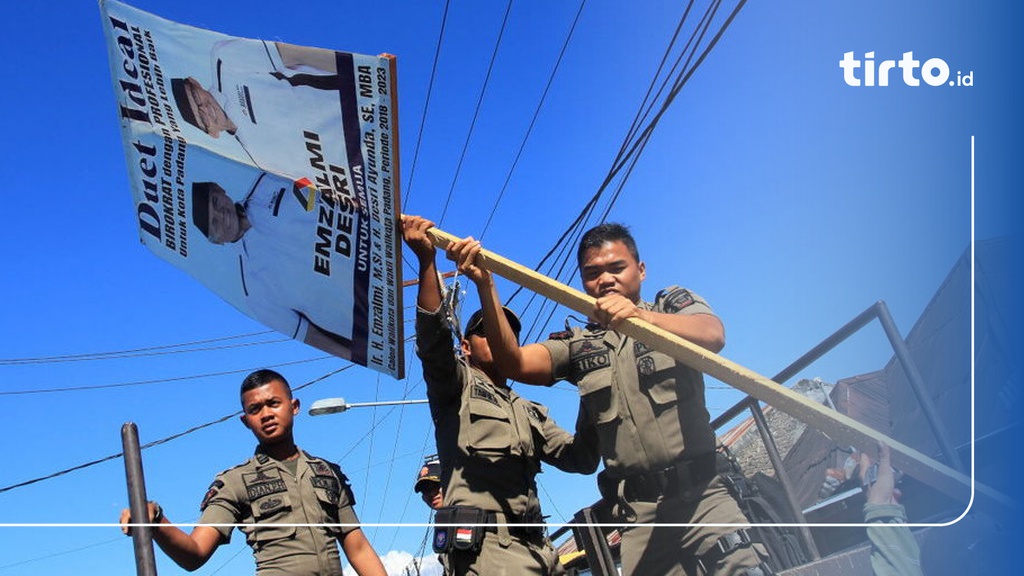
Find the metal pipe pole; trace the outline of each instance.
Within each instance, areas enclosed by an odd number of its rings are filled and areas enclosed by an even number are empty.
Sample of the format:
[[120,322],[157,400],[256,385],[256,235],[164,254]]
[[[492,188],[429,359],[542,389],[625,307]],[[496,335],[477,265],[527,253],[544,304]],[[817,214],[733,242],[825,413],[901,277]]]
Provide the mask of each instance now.
[[[137,426],[131,422],[123,424],[121,431],[125,470],[132,524],[145,524],[149,522],[148,507]],[[152,527],[136,525],[131,530],[135,555],[137,576],[157,576],[155,557],[152,539]]]
[[937,443],[949,466],[961,472],[965,472],[966,468],[957,453],[938,417],[934,404],[924,387],[923,380],[897,327],[884,301],[880,301],[875,304],[879,311],[878,318],[884,331],[892,346],[896,356],[906,375],[911,388],[919,403],[922,411],[936,439]]
[[806,520],[800,507],[794,496],[794,491],[788,475],[783,464],[783,459],[778,449],[763,412],[759,404],[755,400],[751,405],[750,410],[760,434],[770,460],[776,472],[776,477],[782,485],[786,501],[794,520],[799,524],[798,531],[805,547],[810,555],[813,562],[821,558],[820,552],[817,547],[810,530],[806,525]]

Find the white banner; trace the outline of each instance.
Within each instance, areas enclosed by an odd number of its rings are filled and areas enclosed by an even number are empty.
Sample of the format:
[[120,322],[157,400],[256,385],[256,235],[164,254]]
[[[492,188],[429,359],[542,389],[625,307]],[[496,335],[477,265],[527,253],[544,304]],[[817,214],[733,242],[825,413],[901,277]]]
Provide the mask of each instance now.
[[399,198],[395,61],[391,55],[369,56],[229,36],[168,21],[112,0],[101,1],[114,88],[141,240],[160,257],[186,271],[245,314],[282,333],[340,357],[401,378],[403,374],[403,332],[401,319]]

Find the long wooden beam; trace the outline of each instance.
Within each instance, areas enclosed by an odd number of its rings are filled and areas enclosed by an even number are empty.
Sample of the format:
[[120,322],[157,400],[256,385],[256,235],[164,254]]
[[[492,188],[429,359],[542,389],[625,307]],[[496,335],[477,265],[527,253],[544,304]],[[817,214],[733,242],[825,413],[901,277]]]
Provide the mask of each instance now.
[[[730,385],[823,432],[840,445],[851,445],[867,449],[882,441],[891,448],[893,465],[928,485],[966,504],[972,502],[975,490],[1005,505],[1018,506],[1004,495],[981,485],[975,486],[971,478],[845,415],[825,407],[796,392],[719,355],[702,348],[652,324],[634,318],[626,321],[617,330],[675,358],[689,366]],[[592,313],[595,301],[593,297],[485,249],[479,253],[477,264],[507,279],[585,315]],[[433,227],[429,232],[435,245],[443,249],[460,238]]]

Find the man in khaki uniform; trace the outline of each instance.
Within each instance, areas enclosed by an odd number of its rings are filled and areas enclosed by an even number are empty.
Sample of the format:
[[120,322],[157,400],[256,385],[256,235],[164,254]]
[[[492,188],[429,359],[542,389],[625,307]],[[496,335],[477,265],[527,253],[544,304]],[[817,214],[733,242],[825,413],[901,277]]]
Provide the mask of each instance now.
[[[296,447],[293,437],[293,419],[300,408],[283,376],[271,370],[257,370],[244,379],[241,389],[243,413],[241,420],[260,442],[253,458],[216,476],[202,502],[200,524],[240,524],[255,557],[257,576],[340,576],[342,572],[337,543],[341,545],[349,562],[360,576],[386,576],[383,565],[358,526],[359,521],[353,508],[355,501],[345,476],[337,465],[310,455]],[[160,524],[153,529],[153,538],[163,551],[182,568],[192,571],[202,566],[220,545],[229,541],[232,527],[198,525],[189,534],[172,525],[155,502],[149,502],[150,523]],[[123,510],[121,524],[129,523],[129,510]],[[293,524],[322,524],[314,526],[297,526]]]
[[[419,284],[416,325],[417,353],[423,364],[423,374],[435,430],[445,505],[436,512],[434,550],[447,556],[446,566],[452,575],[483,574],[490,576],[550,575],[563,573],[556,552],[540,526],[517,526],[517,524],[543,524],[535,477],[542,461],[569,472],[593,473],[599,460],[595,438],[576,437],[556,425],[544,406],[522,398],[512,391],[491,360],[480,311],[471,316],[465,327],[461,359],[454,351],[452,333],[442,309],[441,290],[435,263],[435,250],[425,232],[434,224],[420,217],[404,216],[402,220],[404,239],[419,259]],[[518,333],[519,321],[510,310],[502,309],[511,331]]]
[[619,224],[604,224],[588,231],[581,240],[578,257],[584,290],[596,299],[590,325],[551,335],[549,341],[520,347],[508,323],[497,312],[501,305],[490,274],[473,264],[481,245],[469,238],[448,247],[460,271],[476,281],[484,311],[484,324],[491,350],[501,372],[525,383],[548,385],[561,378],[577,384],[581,399],[580,418],[596,431],[605,468],[598,480],[603,497],[612,503],[615,519],[629,524],[622,531],[622,568],[625,575],[739,575],[758,576],[772,573],[744,530],[726,526],[654,527],[645,524],[741,524],[747,521],[715,470],[715,437],[705,405],[702,374],[614,330],[626,318],[637,317],[717,353],[724,345],[724,328],[702,297],[677,286],[660,291],[652,304],[639,298],[645,269],[629,231]]

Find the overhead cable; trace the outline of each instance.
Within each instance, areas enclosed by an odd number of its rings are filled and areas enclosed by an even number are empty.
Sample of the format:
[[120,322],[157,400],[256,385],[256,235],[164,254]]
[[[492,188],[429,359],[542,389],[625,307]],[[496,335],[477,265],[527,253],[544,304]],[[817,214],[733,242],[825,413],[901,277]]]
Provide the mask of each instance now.
[[559,53],[558,57],[535,109],[529,125],[522,140],[501,188],[478,239],[482,239],[487,231],[508,186],[529,138],[535,125],[554,79],[559,69],[587,0],[582,0]]
[[[56,472],[12,485],[0,488],[0,493],[6,492],[64,475],[76,471],[91,467],[104,462],[117,459],[123,457],[123,451],[98,459],[94,460]],[[239,410],[215,420],[192,427],[186,430],[140,446],[140,450],[146,449],[169,442],[195,432],[238,417],[243,413]],[[355,365],[349,364],[299,386],[291,388],[295,392],[342,372]]]
[[467,154],[468,149],[481,108],[486,91],[507,24],[513,0],[508,0],[502,23],[491,57],[470,125],[458,162],[447,196],[441,216],[438,222],[438,227],[442,224],[453,196],[455,187],[459,177],[464,160]]
[[419,154],[419,151],[429,107],[431,97],[445,31],[450,0],[446,0],[443,13],[430,76],[423,111],[421,118],[408,180],[404,197],[402,203],[403,207],[408,205]]
[[[177,351],[168,351],[177,348],[181,348],[266,335],[275,332],[269,330],[259,332],[188,342],[116,351],[35,357],[0,359],[0,365],[15,365],[49,363],[91,360],[120,359],[141,356],[150,356],[152,352],[161,351],[165,354],[212,350],[217,348],[190,349]],[[279,340],[242,344],[245,346],[279,342]]]

